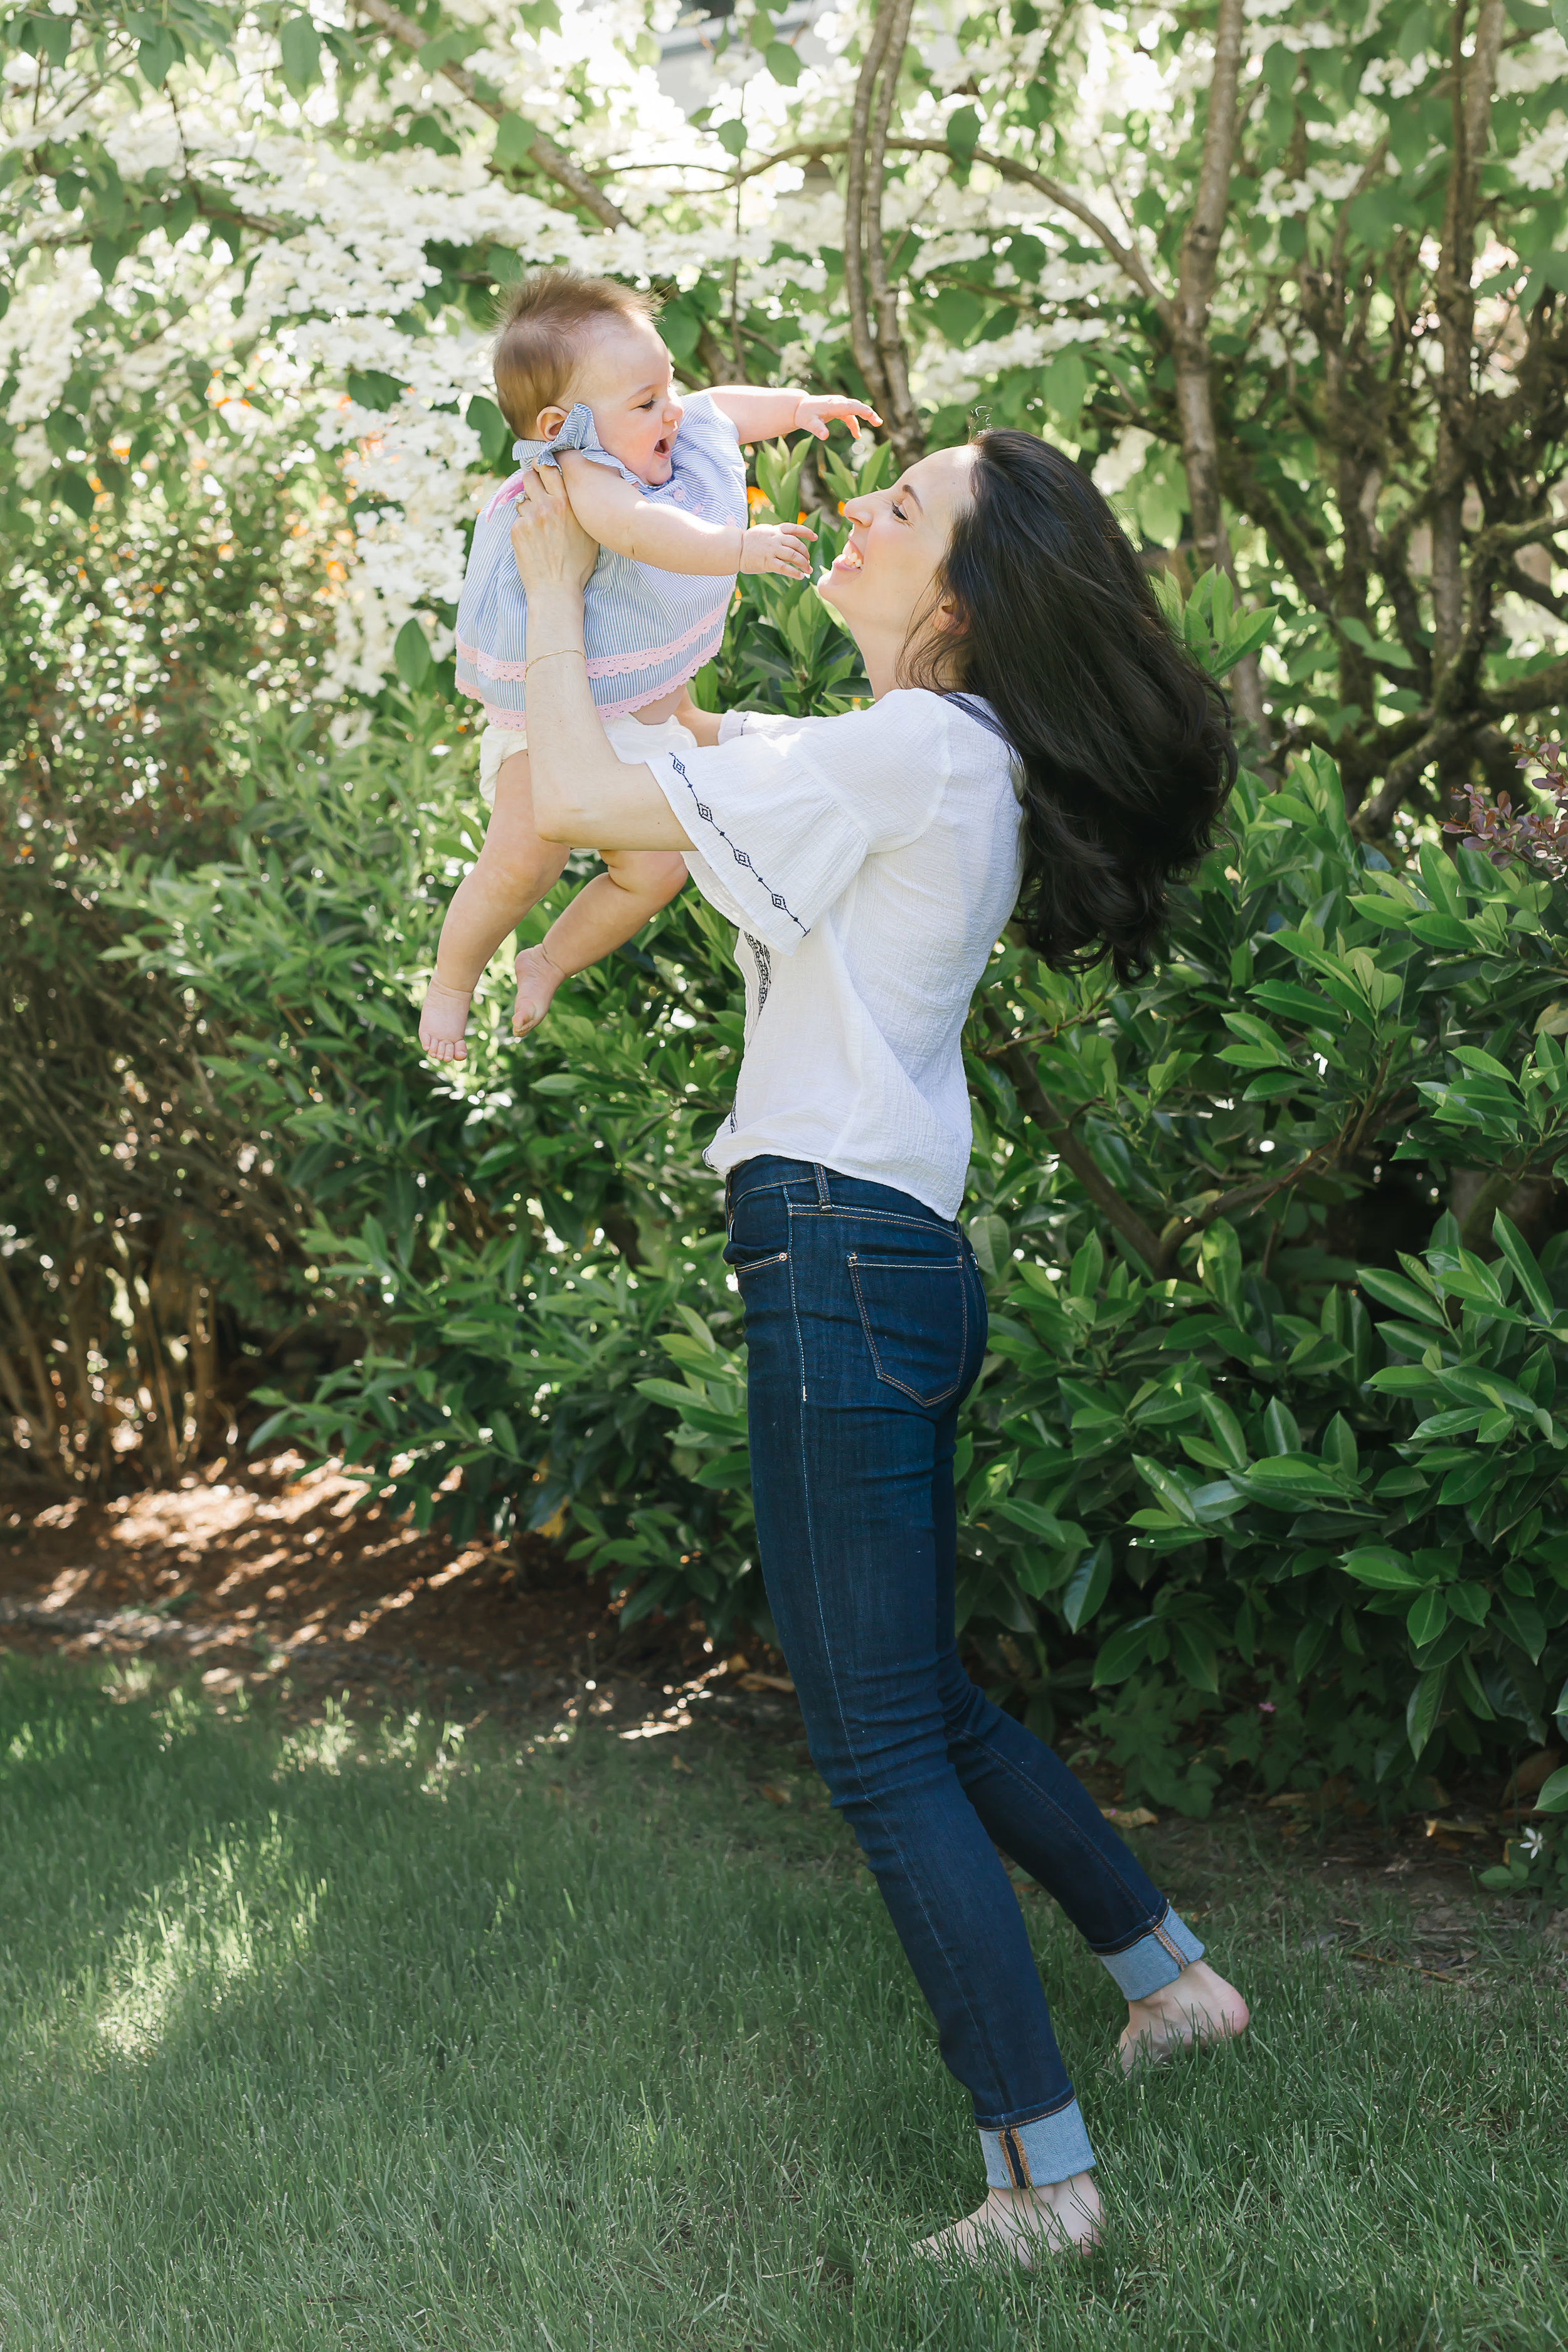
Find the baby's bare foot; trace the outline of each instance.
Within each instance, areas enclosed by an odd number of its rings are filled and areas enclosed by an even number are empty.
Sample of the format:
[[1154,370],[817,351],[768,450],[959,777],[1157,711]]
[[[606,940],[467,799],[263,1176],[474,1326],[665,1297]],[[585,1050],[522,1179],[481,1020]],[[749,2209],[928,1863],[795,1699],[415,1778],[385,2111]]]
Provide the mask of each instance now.
[[1097,2245],[1103,2213],[1092,2176],[1086,2172],[1059,2183],[1028,2189],[989,2189],[984,2204],[973,2213],[916,2244],[915,2252],[939,2262],[962,2261],[972,2264],[999,2258],[1031,2266],[1041,2257],[1069,2252],[1086,2256]]
[[466,1059],[465,1030],[473,992],[457,989],[431,980],[421,1012],[419,1029],[420,1043],[427,1054],[438,1061],[461,1061]]
[[1250,2018],[1247,2003],[1237,1990],[1202,1960],[1188,1964],[1173,1980],[1144,1999],[1129,2002],[1129,2021],[1119,2040],[1121,2065],[1129,2074],[1139,2063],[1163,2063],[1179,2049],[1195,2042],[1206,2043],[1237,2037],[1246,2031]]
[[514,964],[519,986],[512,1020],[513,1034],[521,1039],[540,1024],[548,1011],[553,996],[564,976],[542,946],[520,951]]

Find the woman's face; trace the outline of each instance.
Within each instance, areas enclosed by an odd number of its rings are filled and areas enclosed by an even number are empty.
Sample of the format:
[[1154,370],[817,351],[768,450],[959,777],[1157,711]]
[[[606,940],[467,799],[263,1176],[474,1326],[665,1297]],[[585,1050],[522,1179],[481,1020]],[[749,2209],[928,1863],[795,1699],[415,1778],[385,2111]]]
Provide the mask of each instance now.
[[843,511],[852,529],[850,540],[819,586],[824,596],[865,648],[868,638],[904,644],[915,619],[928,603],[934,577],[943,559],[955,521],[972,502],[974,451],[967,446],[937,451],[916,463],[890,488],[847,501]]

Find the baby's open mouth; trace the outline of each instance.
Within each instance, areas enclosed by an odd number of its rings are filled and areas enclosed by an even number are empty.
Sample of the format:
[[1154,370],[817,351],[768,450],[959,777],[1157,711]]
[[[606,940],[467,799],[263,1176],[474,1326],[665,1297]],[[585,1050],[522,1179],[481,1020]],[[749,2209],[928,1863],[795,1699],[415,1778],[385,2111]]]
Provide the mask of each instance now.
[[669,436],[660,436],[655,446],[654,456],[658,457],[666,457],[671,454],[672,443]]

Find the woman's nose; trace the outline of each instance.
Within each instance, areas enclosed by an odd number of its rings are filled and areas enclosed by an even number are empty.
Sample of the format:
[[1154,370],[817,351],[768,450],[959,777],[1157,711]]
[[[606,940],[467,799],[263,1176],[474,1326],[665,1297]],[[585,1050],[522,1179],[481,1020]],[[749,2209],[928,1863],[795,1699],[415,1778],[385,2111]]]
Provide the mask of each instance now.
[[870,499],[867,498],[857,498],[844,502],[842,511],[847,520],[852,525],[869,525],[874,517],[874,508]]

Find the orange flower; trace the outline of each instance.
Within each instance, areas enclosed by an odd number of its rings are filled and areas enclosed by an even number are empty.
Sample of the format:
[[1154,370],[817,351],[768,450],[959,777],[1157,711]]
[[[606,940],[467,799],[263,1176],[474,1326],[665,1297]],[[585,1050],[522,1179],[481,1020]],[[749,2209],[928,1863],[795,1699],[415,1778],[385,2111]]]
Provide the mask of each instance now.
[[764,491],[759,487],[750,486],[746,491],[747,505],[752,509],[768,503]]

